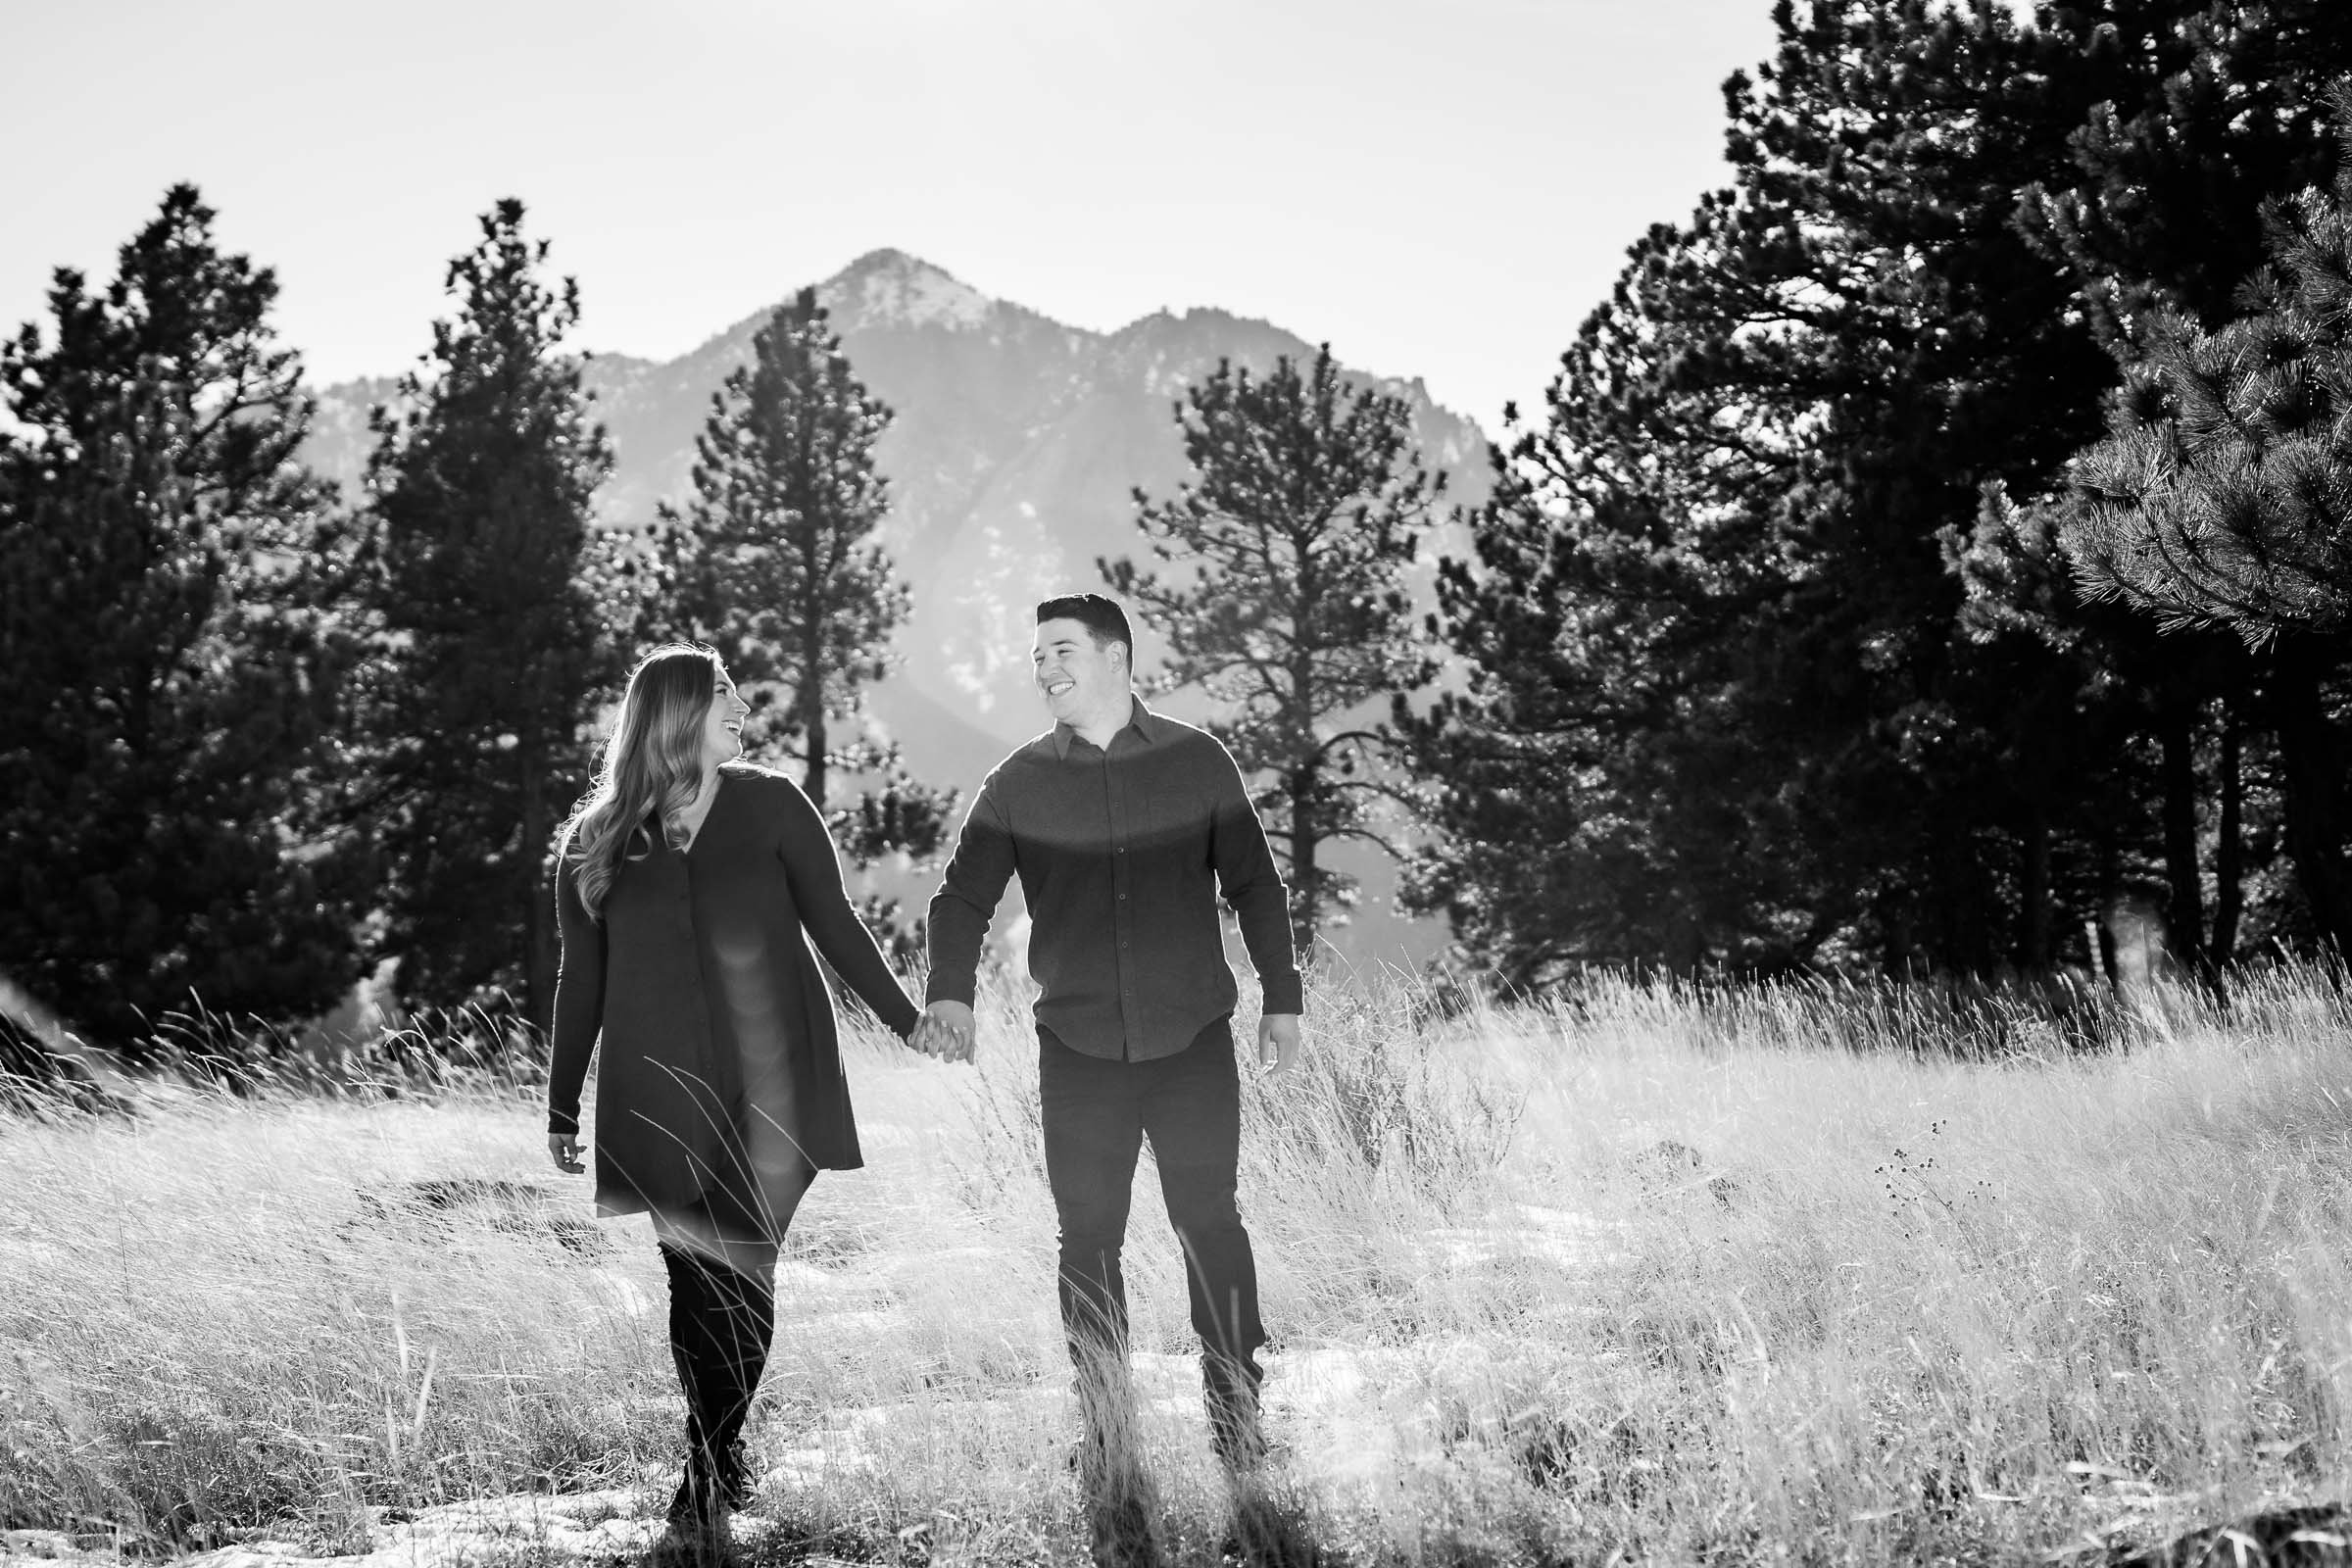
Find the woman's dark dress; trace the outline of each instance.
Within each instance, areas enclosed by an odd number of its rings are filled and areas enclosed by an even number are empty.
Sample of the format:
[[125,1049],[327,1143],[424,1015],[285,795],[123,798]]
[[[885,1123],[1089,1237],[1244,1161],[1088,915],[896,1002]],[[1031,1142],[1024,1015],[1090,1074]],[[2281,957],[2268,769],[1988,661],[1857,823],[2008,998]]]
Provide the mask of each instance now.
[[576,1133],[580,1096],[593,1045],[602,1037],[594,1148],[597,1210],[607,1215],[702,1209],[780,1243],[768,1192],[797,1194],[808,1168],[852,1168],[862,1164],[829,995],[807,939],[890,1029],[906,1037],[920,1016],[847,900],[835,849],[817,810],[791,780],[745,763],[722,766],[716,795],[690,850],[679,852],[659,839],[644,858],[624,861],[608,890],[601,924],[582,906],[568,859],[560,867],[557,894],[564,958],[556,999],[549,1099],[551,1132]]

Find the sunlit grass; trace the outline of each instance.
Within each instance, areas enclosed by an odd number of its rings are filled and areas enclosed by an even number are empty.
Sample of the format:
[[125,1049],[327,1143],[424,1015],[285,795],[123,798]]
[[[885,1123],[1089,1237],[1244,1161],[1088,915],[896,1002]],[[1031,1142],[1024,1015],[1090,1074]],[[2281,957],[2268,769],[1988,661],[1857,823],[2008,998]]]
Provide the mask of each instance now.
[[[1315,989],[1306,1067],[1247,1088],[1243,1189],[1274,1334],[1269,1423],[1285,1453],[1241,1523],[1204,1439],[1180,1267],[1146,1162],[1129,1250],[1146,1470],[1168,1561],[1213,1562],[1270,1518],[1340,1562],[2027,1560],[2091,1535],[2145,1538],[2285,1498],[2336,1500],[2352,1468],[2352,1008],[2328,975],[2282,970],[2244,979],[2226,1006],[2186,990],[2122,1004],[2092,989],[1964,993],[1825,985],[1695,991],[1603,983],[1549,1004],[1437,1009],[1432,991],[1383,976],[1333,976]],[[678,1418],[659,1265],[642,1219],[578,1231],[587,1190],[552,1171],[529,1088],[434,1098],[162,1095],[133,1120],[77,1118],[0,1129],[0,1527],[64,1528],[164,1552],[263,1532],[357,1547],[383,1511],[512,1493],[638,1488],[657,1510],[674,1474]],[[1017,994],[985,997],[978,1068],[938,1067],[865,1034],[849,1047],[869,1168],[819,1179],[780,1270],[779,1337],[754,1437],[771,1475],[759,1506],[801,1540],[870,1544],[906,1560],[1083,1561],[1088,1538],[1066,1456],[1076,1423],[1053,1311],[1054,1222],[1035,1139],[1034,1040]]]

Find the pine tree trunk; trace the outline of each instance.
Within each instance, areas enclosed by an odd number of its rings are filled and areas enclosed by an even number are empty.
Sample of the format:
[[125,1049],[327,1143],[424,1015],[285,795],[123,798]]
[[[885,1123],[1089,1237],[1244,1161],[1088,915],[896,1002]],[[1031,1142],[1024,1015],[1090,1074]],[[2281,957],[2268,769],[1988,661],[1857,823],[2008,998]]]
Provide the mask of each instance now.
[[2092,923],[2091,935],[2093,951],[2090,955],[2111,990],[2120,984],[2118,954],[2114,933],[2118,905],[2119,857],[2112,827],[2103,825],[2096,852],[2097,879],[2096,915]]
[[1318,782],[1316,770],[1310,763],[1296,770],[1291,777],[1290,848],[1293,878],[1293,941],[1295,952],[1302,955],[1311,952],[1319,922],[1321,895],[1319,870],[1316,864],[1316,839],[1312,803]]
[[2052,853],[2046,802],[2038,794],[2030,801],[2021,849],[2020,902],[2016,962],[2020,970],[2031,975],[2046,969],[2051,957],[2051,878]]
[[[807,749],[804,792],[820,812],[825,808],[828,784],[826,773],[827,738],[823,698],[822,653],[816,637],[812,634],[804,645],[802,680],[798,695],[802,728]],[[822,623],[814,613],[808,623],[813,627]]]
[[2242,823],[2243,796],[2241,724],[2232,706],[2225,704],[2220,758],[2221,799],[2216,858],[2217,904],[2209,949],[2209,958],[2216,969],[2229,963],[2234,955],[2242,904]]
[[827,779],[826,757],[827,738],[825,720],[820,707],[805,719],[804,726],[808,747],[804,790],[808,797],[821,811],[826,804]]
[[2286,839],[2300,888],[2324,942],[2339,954],[2352,954],[2352,886],[2348,886],[2343,852],[2343,801],[2337,739],[2322,702],[2318,671],[2311,660],[2292,649],[2282,649],[2274,662],[2272,705],[2282,773]]
[[2159,720],[2162,827],[2168,889],[2166,912],[2167,935],[2174,957],[2194,974],[2202,975],[2207,967],[2201,875],[2197,844],[2197,788],[2194,763],[2194,707],[2183,700],[2165,699]]
[[543,866],[552,828],[547,806],[546,765],[537,749],[528,743],[518,749],[521,760],[521,823],[518,858],[527,871],[523,879],[528,891],[524,912],[524,1004],[526,1019],[542,1033],[551,1028],[559,960],[553,918],[553,893]]
[[1978,974],[1990,967],[1992,945],[1986,904],[1981,894],[1979,868],[1970,845],[1947,824],[1938,823],[1932,861],[1936,897],[1936,952],[1931,956],[1938,969]]
[[[1321,876],[1316,862],[1320,783],[1319,755],[1314,734],[1316,686],[1312,656],[1302,635],[1296,638],[1288,671],[1293,744],[1300,760],[1291,778],[1291,815],[1292,864],[1296,878],[1293,945],[1302,963],[1313,951],[1322,902]],[[1298,607],[1295,613],[1294,630],[1301,629],[1310,621],[1315,593],[1311,573],[1303,558],[1299,563]]]
[[1879,909],[1877,916],[1881,937],[1883,970],[1889,978],[1910,979],[1916,964],[1916,946],[1913,911],[1908,897],[1899,896],[1886,902]]
[[1661,937],[1661,959],[1668,975],[1678,981],[1695,976],[1704,954],[1704,934],[1699,923],[1690,913],[1686,904],[1678,901],[1670,910]]

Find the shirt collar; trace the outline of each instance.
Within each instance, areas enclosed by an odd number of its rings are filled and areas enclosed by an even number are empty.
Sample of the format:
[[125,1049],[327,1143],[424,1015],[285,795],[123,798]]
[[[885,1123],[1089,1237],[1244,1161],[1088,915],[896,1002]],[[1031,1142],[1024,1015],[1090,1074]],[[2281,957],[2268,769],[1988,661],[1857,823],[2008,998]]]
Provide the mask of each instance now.
[[[1128,724],[1121,729],[1133,728],[1147,744],[1156,744],[1165,737],[1165,720],[1146,707],[1140,698],[1131,695],[1131,712]],[[1066,760],[1072,739],[1078,732],[1066,722],[1057,720],[1052,733],[1057,760]],[[1114,734],[1113,745],[1118,737]]]

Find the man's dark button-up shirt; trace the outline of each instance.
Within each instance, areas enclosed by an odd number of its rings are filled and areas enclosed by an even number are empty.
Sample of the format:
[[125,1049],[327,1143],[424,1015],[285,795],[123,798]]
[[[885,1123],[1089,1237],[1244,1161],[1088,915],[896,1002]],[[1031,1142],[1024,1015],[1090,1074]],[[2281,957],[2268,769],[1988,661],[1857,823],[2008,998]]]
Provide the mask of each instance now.
[[928,917],[931,1001],[972,1002],[981,943],[1009,878],[1018,873],[1031,915],[1030,968],[1041,988],[1036,1020],[1066,1047],[1102,1058],[1144,1060],[1173,1055],[1237,1004],[1216,908],[1218,891],[1235,910],[1270,1015],[1301,1011],[1301,985],[1290,940],[1286,890],[1237,766],[1216,738],[1134,702],[1131,720],[1103,751],[1063,723],[1018,750],[992,770],[971,808]]

